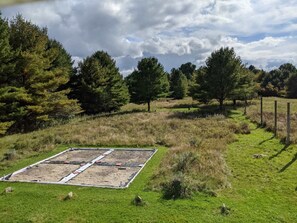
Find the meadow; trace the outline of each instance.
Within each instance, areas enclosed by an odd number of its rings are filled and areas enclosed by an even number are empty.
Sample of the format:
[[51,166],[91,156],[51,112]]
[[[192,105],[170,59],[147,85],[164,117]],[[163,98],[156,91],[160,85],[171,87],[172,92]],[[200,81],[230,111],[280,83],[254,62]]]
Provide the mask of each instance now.
[[[297,219],[296,194],[296,179],[295,175],[297,168],[295,163],[297,151],[296,145],[285,146],[269,132],[252,123],[244,116],[242,108],[235,109],[229,105],[224,113],[219,113],[216,106],[202,106],[189,99],[180,101],[172,100],[157,101],[153,105],[151,114],[144,111],[145,106],[128,104],[120,112],[96,116],[75,118],[68,123],[29,133],[6,136],[0,139],[0,156],[2,157],[0,175],[6,174],[72,146],[141,147],[156,147],[160,149],[128,189],[120,190],[65,186],[0,182],[0,192],[10,185],[15,190],[11,193],[0,195],[0,222],[293,222]],[[164,197],[164,188],[170,188],[178,180],[183,188],[182,199],[171,199],[174,197]],[[142,206],[136,206],[131,203],[136,195],[141,196],[146,203]],[[63,199],[71,190],[74,194],[74,198],[66,201]],[[227,207],[227,211],[222,211],[223,204]],[[261,154],[260,158],[255,158],[254,154]]]

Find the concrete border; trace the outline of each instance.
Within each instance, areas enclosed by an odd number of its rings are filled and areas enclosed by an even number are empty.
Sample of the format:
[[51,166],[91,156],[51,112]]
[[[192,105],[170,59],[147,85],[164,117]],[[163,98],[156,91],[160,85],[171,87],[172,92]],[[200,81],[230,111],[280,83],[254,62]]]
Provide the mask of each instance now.
[[[124,189],[129,187],[130,185],[140,173],[148,162],[149,162],[156,153],[158,150],[155,148],[142,148],[144,149],[138,148],[111,148],[101,147],[95,148],[97,147],[89,148],[83,147],[81,148],[77,147],[75,148],[70,148],[59,153],[30,165],[21,169],[10,174],[8,174],[0,178],[0,182],[15,182],[30,183],[49,184],[64,185],[75,186],[92,187],[101,188]],[[95,162],[103,158],[107,155],[113,152],[114,150],[135,151],[150,151],[154,152],[152,154],[141,167],[137,173],[130,179],[126,185],[122,186],[99,185],[79,184],[75,184],[67,183],[69,180],[75,177],[82,172],[95,164]],[[104,154],[94,159],[90,162],[83,166],[78,169],[76,174],[72,173],[67,176],[66,176],[59,181],[55,182],[33,181],[25,181],[20,180],[16,181],[10,181],[9,178],[17,174],[24,172],[28,169],[40,164],[45,163],[50,160],[67,152],[73,151],[74,150],[107,150]],[[60,164],[56,164],[54,165],[58,165]]]

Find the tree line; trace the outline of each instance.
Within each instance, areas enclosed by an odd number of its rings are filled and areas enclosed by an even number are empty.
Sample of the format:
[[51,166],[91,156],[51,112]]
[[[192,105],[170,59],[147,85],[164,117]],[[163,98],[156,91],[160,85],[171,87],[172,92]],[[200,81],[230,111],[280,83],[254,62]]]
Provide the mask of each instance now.
[[207,59],[205,65],[197,69],[195,65],[189,62],[182,65],[178,68],[173,68],[169,74],[155,57],[144,58],[138,62],[137,68],[124,79],[120,73],[115,61],[107,52],[98,51],[79,62],[77,67],[73,67],[73,62],[70,55],[57,40],[49,38],[46,28],[41,28],[19,15],[9,21],[0,16],[0,136],[9,133],[32,131],[37,128],[43,127],[58,119],[67,119],[82,113],[90,115],[106,112],[116,111],[129,102],[138,103],[146,103],[150,112],[151,102],[161,97],[168,97],[179,99],[190,96],[199,101],[206,103],[214,99],[218,100],[221,110],[225,99],[238,100],[245,100],[254,97],[256,93],[265,96],[285,96],[296,97],[297,88],[296,83],[297,75],[296,68],[291,64],[284,64],[278,69],[268,72],[258,69],[253,66],[246,68],[239,57],[235,53],[233,48],[222,48],[213,52]]
[[297,98],[297,70],[295,66],[290,63],[284,63],[279,68],[271,70],[272,71],[268,72],[262,69],[259,69],[252,65],[250,65],[248,69],[254,74],[254,79],[256,84],[256,88],[259,95],[266,96],[273,96],[293,98]]

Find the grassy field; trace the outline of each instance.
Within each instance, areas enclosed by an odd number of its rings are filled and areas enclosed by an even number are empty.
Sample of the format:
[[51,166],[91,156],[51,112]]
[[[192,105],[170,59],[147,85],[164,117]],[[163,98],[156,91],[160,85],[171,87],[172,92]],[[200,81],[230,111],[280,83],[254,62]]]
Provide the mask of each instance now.
[[[259,128],[243,116],[241,110],[230,110],[223,115],[207,115],[202,108],[188,99],[184,101],[166,101],[156,103],[156,112],[148,113],[141,112],[141,106],[127,105],[121,113],[95,117],[85,117],[73,120],[68,124],[34,132],[29,134],[8,136],[0,139],[0,152],[4,158],[10,150],[15,149],[16,154],[1,162],[0,176],[65,149],[70,145],[141,146],[155,146],[160,149],[128,189],[121,190],[21,183],[0,183],[0,191],[11,185],[14,189],[13,193],[0,195],[0,222],[294,222],[297,218],[296,166],[297,152],[296,146],[285,147],[269,133]],[[193,188],[200,187],[190,199],[164,200],[158,188],[161,184],[181,176],[186,178],[185,183]],[[135,195],[140,195],[147,205],[134,207],[131,202]],[[227,216],[220,213],[223,203],[231,210]],[[63,199],[69,191],[74,191],[74,199],[65,201]],[[261,154],[262,158],[254,159],[253,154]],[[187,158],[187,154],[197,158],[191,161]],[[170,112],[171,108],[182,110]],[[208,190],[214,191],[210,196]],[[195,108],[188,109],[189,105]]]
[[[277,108],[278,112],[277,120],[278,119],[277,126],[278,138],[285,142],[286,134],[286,123],[287,117],[286,119],[287,109],[287,103],[290,102],[291,110],[291,139],[293,143],[297,143],[297,100],[295,99],[278,98],[270,97],[264,97],[263,100],[263,119],[266,129],[273,131],[274,129],[274,101],[276,100],[278,104]],[[260,100],[252,100],[253,105],[248,108],[247,113],[248,117],[254,122],[260,124]]]
[[[178,180],[183,184],[187,184],[186,191],[182,196],[186,196],[198,190],[212,193],[214,190],[228,186],[227,174],[228,170],[224,160],[222,157],[228,143],[234,141],[234,132],[240,131],[240,124],[236,124],[223,115],[214,115],[206,117],[204,113],[196,108],[188,111],[189,98],[183,101],[176,101],[176,100],[157,102],[152,105],[159,111],[150,113],[141,111],[143,106],[131,105],[124,107],[122,111],[118,113],[108,114],[99,116],[76,118],[69,123],[26,134],[13,135],[5,137],[0,140],[0,154],[3,158],[0,164],[0,170],[5,171],[9,166],[13,166],[17,160],[20,160],[50,151],[60,145],[87,146],[127,146],[132,147],[165,146],[171,149],[161,166],[155,174],[151,186],[152,189],[160,191],[166,183],[170,187],[171,182]],[[177,107],[184,111],[174,111]],[[160,106],[164,103],[164,107]],[[169,111],[171,107],[173,111]]]

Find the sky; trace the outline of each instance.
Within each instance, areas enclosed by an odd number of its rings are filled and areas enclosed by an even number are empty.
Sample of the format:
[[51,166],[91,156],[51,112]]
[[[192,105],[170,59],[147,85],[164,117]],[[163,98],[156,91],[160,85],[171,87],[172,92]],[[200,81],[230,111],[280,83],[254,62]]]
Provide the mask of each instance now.
[[47,27],[49,36],[61,42],[67,51],[71,54],[73,59],[77,62],[99,50],[107,51],[116,61],[121,73],[125,76],[133,71],[137,66],[138,61],[145,57],[156,57],[164,67],[166,71],[177,68],[182,64],[188,62],[194,63],[197,67],[205,65],[205,60],[213,51],[223,47],[232,47],[245,64],[268,70],[274,69],[287,62],[297,65],[297,0],[179,0],[110,0],[106,1],[92,0],[49,0],[43,2],[24,4],[1,8],[2,16],[10,19],[18,13],[22,14],[24,18],[42,27]]

